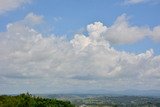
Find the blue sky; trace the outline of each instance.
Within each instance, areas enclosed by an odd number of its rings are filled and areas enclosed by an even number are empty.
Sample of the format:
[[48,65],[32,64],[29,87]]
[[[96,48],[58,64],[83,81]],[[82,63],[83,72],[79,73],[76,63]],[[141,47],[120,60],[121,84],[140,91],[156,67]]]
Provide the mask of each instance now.
[[[0,61],[0,75],[1,73],[0,82],[2,84],[0,89],[1,93],[17,93],[25,91],[29,91],[34,93],[36,88],[41,88],[38,92],[43,93],[51,92],[55,93],[68,92],[75,92],[75,90],[80,89],[83,91],[113,89],[117,88],[117,90],[136,89],[149,89],[160,90],[160,73],[159,69],[160,59],[160,1],[158,0],[78,0],[22,0],[4,1],[0,0],[0,40],[1,44]],[[41,85],[46,84],[50,84],[50,82],[53,84],[46,86],[47,90]],[[59,91],[59,89],[63,88],[67,87],[66,90]],[[134,82],[131,86],[128,82]],[[88,84],[91,88],[85,88]],[[15,89],[15,91],[11,92],[11,88]],[[107,85],[103,85],[103,83],[110,83]],[[133,80],[137,78],[137,82]],[[68,87],[64,84],[69,84]],[[152,83],[152,85],[147,85]]]
[[[74,33],[80,32],[84,29],[86,25],[96,21],[99,21],[103,23],[108,26],[112,25],[118,16],[119,16],[124,13],[126,13],[130,18],[130,23],[133,25],[155,27],[153,26],[159,25],[160,21],[160,15],[158,11],[159,9],[160,11],[160,6],[159,1],[153,0],[152,0],[148,2],[133,4],[124,4],[123,0],[116,1],[118,0],[107,0],[109,1],[103,0],[100,1],[96,0],[83,0],[79,1],[71,0],[67,1],[61,0],[51,0],[47,1],[41,0],[36,0],[29,3],[31,4],[24,5],[14,10],[5,13],[1,15],[1,23],[0,27],[2,31],[6,29],[6,25],[11,22],[13,22],[21,19],[26,16],[29,12],[32,12],[38,15],[43,15],[46,22],[44,30],[45,29],[51,29],[48,33],[53,33],[57,35],[66,35],[69,37],[67,38],[72,38]],[[144,40],[138,41],[137,43],[129,45],[130,46],[123,45],[115,46],[116,49],[125,50],[138,53],[146,51],[148,49],[153,48],[155,52],[155,54],[160,54],[160,52],[159,43],[155,43],[149,40],[150,39],[146,39]],[[145,43],[150,42],[150,45]],[[139,47],[141,48],[137,48],[137,44]]]

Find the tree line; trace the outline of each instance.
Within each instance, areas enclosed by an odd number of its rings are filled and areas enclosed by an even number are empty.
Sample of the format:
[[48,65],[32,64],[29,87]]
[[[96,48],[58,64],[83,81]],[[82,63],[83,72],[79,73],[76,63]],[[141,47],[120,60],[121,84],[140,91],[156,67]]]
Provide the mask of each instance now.
[[63,101],[55,99],[44,98],[40,97],[32,96],[31,94],[27,93],[26,94],[22,94],[15,96],[1,95],[0,98],[0,107],[76,107],[72,104],[70,103],[72,102],[67,101]]

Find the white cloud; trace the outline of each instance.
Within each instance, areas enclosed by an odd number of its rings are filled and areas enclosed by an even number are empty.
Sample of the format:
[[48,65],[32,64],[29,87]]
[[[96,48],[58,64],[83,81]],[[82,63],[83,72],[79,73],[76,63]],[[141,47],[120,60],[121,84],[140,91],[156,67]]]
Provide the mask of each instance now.
[[90,39],[84,35],[80,34],[76,34],[74,37],[74,39],[69,42],[73,45],[73,47],[80,49],[78,50],[82,50],[90,44]]
[[25,23],[31,23],[35,25],[36,24],[41,24],[43,21],[44,23],[43,16],[36,15],[31,12],[32,13],[30,13],[23,19],[27,22]]
[[104,36],[104,38],[105,38],[113,43],[117,43],[121,44],[126,43],[133,43],[144,38],[144,37],[149,35],[150,33],[150,29],[146,27],[131,26],[128,22],[127,16],[124,14],[120,16],[119,16],[111,27],[109,27]]
[[158,41],[160,41],[160,26],[155,26],[157,27],[154,27],[151,35],[152,35],[153,40]]
[[[69,41],[63,37],[47,36],[43,35],[40,33],[22,23],[25,19],[22,21],[18,22],[8,25],[6,32],[0,32],[0,87],[1,93],[10,92],[19,92],[23,91],[38,92],[61,92],[72,92],[78,90],[84,90],[82,91],[90,90],[105,89],[120,90],[132,88],[145,89],[160,89],[159,80],[160,76],[159,72],[160,68],[160,56],[155,56],[153,50],[147,50],[146,52],[138,54],[131,53],[118,51],[114,49],[106,38],[104,40],[104,34],[111,27],[105,27],[102,23],[98,22],[91,24],[87,26],[88,34],[90,34],[86,36],[82,34],[76,34],[73,39]],[[34,14],[31,16],[35,16]]]
[[98,40],[98,39],[102,41],[103,40],[107,41],[113,44],[129,44],[134,43],[143,39],[146,37],[152,38],[155,41],[160,42],[160,28],[159,26],[155,26],[153,29],[149,27],[144,26],[138,27],[140,26],[131,25],[128,20],[128,16],[127,18],[126,14],[121,14],[123,15],[119,16],[113,24],[113,25],[106,27],[108,26],[102,25],[104,24],[100,22],[96,22],[93,24],[91,24],[87,26],[87,29],[89,36],[90,39]]
[[6,12],[14,10],[19,7],[23,5],[24,4],[28,3],[32,0],[0,0],[0,14],[2,14]]
[[87,30],[90,36],[90,38],[95,39],[99,38],[102,34],[103,33],[107,30],[107,27],[102,25],[104,24],[100,22],[96,22],[93,24],[91,24],[87,26]]

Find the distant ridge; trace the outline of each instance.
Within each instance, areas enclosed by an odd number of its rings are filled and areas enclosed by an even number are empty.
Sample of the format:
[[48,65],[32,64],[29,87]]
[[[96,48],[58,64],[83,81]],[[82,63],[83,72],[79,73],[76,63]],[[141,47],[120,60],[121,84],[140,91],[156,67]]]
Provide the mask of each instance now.
[[125,90],[127,91],[122,91],[121,94],[130,95],[143,96],[153,96],[160,97],[160,90]]
[[82,92],[77,91],[68,93],[60,93],[63,94],[99,94],[104,95],[119,96],[125,95],[130,96],[149,96],[156,97],[160,97],[160,90],[142,90],[130,89],[128,90],[121,91],[117,91],[103,90],[94,90],[80,91]]

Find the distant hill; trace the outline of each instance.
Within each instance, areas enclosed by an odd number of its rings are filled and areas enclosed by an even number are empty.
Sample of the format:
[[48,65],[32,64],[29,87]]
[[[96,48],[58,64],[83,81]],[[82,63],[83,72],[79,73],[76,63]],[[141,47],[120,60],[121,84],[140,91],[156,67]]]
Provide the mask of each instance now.
[[78,92],[68,93],[71,94],[79,94],[83,95],[84,93],[84,95],[89,94],[93,95],[94,94],[104,95],[119,96],[127,95],[128,96],[147,96],[156,97],[160,97],[160,90],[142,90],[130,89],[128,90],[119,91],[109,90],[90,90]]
[[143,96],[147,96],[160,97],[160,90],[126,90],[119,93],[122,93],[120,94],[126,95],[130,95]]

